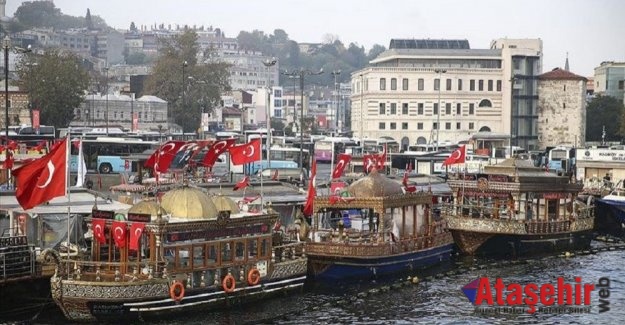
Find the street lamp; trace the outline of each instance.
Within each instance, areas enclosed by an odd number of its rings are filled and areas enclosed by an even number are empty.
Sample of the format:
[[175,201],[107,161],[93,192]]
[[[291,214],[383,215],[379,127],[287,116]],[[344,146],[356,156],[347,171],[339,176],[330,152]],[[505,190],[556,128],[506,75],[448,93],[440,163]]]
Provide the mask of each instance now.
[[364,123],[363,110],[364,112],[363,104],[364,78],[364,74],[359,74],[359,75],[361,79],[360,88],[360,138],[361,154],[364,154],[364,136],[363,131],[364,133],[363,127]]
[[32,62],[32,61],[27,64],[29,68],[28,77],[28,84],[29,100],[28,107],[29,105],[29,110],[31,129],[32,127],[34,131],[33,110],[34,106],[33,95],[33,87],[34,71],[35,67],[39,64],[36,62]]
[[108,97],[109,87],[108,82],[109,84],[108,75],[109,67],[107,66],[105,67],[104,67],[106,83],[105,89],[106,93],[105,107],[105,111],[106,117],[105,115],[106,132],[107,137],[109,134],[109,114]]
[[442,82],[441,78],[443,73],[446,73],[446,70],[442,69],[435,69],[434,72],[439,74],[438,75],[438,104],[437,121],[436,136],[436,140],[435,151],[438,151],[439,147],[439,132],[441,127],[440,123],[441,107],[441,92]]
[[265,113],[266,125],[267,132],[266,141],[266,149],[267,169],[271,169],[270,151],[271,141],[271,116],[270,112],[271,98],[270,100],[272,88],[270,84],[271,80],[269,73],[269,69],[277,63],[277,59],[275,57],[263,61],[263,65],[266,67],[267,77],[267,82],[266,86],[267,92],[267,97]]
[[299,71],[295,71],[290,73],[286,72],[282,74],[290,76],[295,76],[299,77],[300,84],[301,98],[301,102],[302,106],[300,118],[300,148],[299,163],[302,175],[304,175],[303,164],[303,148],[304,140],[303,142],[304,120],[304,79],[306,75],[319,75],[323,73],[323,68],[318,71],[312,71],[308,69],[300,69]]
[[[185,107],[185,88],[186,82],[185,73],[185,69],[188,65],[188,62],[185,60],[182,65],[182,90],[181,94],[182,98],[181,112],[183,112]],[[175,110],[172,110],[172,119],[174,124],[176,123],[175,118]]]
[[339,94],[339,88],[337,82],[337,77],[341,74],[341,70],[339,69],[340,70],[335,70],[331,72],[331,73],[334,78],[335,93],[336,105],[336,112],[335,121],[334,121],[336,129],[338,130],[339,126],[339,97],[338,92]]
[[510,128],[509,153],[509,157],[512,158],[513,152],[513,141],[512,143],[514,136],[514,126],[513,128],[514,122],[515,105],[514,94],[514,86],[517,79],[517,75],[513,75],[510,80],[511,84],[510,97],[511,95],[510,104],[511,102],[510,113]]

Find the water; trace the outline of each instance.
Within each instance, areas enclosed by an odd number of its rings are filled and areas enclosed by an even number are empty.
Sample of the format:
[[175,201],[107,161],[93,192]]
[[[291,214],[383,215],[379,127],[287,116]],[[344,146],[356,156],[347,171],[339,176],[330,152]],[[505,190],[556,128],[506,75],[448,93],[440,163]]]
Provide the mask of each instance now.
[[[527,263],[512,264],[507,261],[500,261],[463,257],[457,260],[451,270],[462,271],[454,275],[446,275],[416,284],[409,284],[404,274],[383,283],[367,282],[332,287],[312,285],[300,294],[281,297],[258,303],[223,311],[210,312],[178,317],[173,321],[169,320],[158,323],[163,324],[412,324],[417,323],[440,324],[531,324],[535,323],[586,324],[606,323],[619,324],[625,320],[625,294],[624,287],[625,271],[622,266],[625,250],[616,250],[567,258],[556,256],[532,259]],[[561,275],[570,284],[576,276],[582,277],[582,283],[596,283],[600,277],[608,277],[611,282],[609,302],[610,311],[599,313],[597,288],[591,295],[591,312],[587,314],[559,314],[540,312],[533,314],[524,313],[516,315],[486,315],[477,313],[461,291],[461,287],[481,276],[488,276],[493,283],[495,277],[502,277],[505,283],[517,282],[523,284],[532,282],[537,284],[554,283]],[[37,318],[36,323],[66,324],[58,310],[49,307]],[[603,247],[604,243],[592,243],[595,248]]]

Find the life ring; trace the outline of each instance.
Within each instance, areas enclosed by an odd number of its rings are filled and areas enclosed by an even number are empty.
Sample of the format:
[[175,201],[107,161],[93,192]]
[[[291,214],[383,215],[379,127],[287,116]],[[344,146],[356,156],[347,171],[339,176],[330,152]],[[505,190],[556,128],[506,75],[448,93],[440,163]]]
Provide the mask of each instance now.
[[184,298],[185,290],[184,285],[180,282],[174,282],[170,287],[170,296],[174,301],[179,302]]
[[234,277],[230,274],[227,274],[222,281],[222,287],[226,293],[230,293],[234,291],[236,286],[236,281]]
[[257,285],[260,281],[261,276],[259,270],[256,268],[252,268],[248,273],[247,279],[247,283],[251,286]]

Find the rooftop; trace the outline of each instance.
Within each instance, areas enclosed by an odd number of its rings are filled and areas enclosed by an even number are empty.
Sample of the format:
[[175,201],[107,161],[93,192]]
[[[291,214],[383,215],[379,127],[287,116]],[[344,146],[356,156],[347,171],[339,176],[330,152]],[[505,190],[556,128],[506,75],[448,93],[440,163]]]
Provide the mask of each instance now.
[[587,80],[585,77],[577,75],[571,72],[558,68],[556,68],[551,71],[542,74],[538,76],[540,80]]

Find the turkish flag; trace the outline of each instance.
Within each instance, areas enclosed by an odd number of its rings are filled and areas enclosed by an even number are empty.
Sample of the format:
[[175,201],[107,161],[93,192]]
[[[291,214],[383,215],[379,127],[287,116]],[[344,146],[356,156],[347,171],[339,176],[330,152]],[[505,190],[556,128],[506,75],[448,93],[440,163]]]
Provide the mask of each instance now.
[[385,164],[387,157],[387,144],[384,144],[382,154],[377,155],[376,158],[376,168],[379,170],[384,169]]
[[8,149],[12,150],[16,150],[18,146],[18,143],[17,142],[13,140],[9,140],[7,147]]
[[243,189],[250,185],[250,181],[248,176],[245,176],[245,177],[235,184],[233,190],[236,191],[240,189]]
[[340,178],[342,175],[344,170],[347,165],[351,160],[351,155],[347,154],[339,154],[337,163],[332,173],[332,179]]
[[67,180],[67,138],[53,148],[47,155],[23,165],[19,168],[12,171],[12,175],[17,179],[17,185],[16,198],[25,211],[40,204],[48,201],[55,197],[64,196],[66,192]]
[[213,167],[219,156],[227,150],[234,145],[235,139],[227,139],[221,140],[215,142],[208,150],[202,161],[202,165],[208,167]]
[[404,192],[411,193],[417,192],[416,191],[416,186],[414,185],[410,185],[412,186],[406,186],[402,189],[404,189]]
[[135,222],[131,224],[130,231],[130,236],[129,249],[131,250],[138,251],[139,247],[139,241],[144,230],[145,224],[146,223],[143,223]]
[[363,155],[363,171],[366,173],[370,173],[373,168],[377,166],[377,161],[378,157],[377,154],[365,154],[367,155]]
[[254,139],[248,143],[241,145],[233,146],[228,149],[230,153],[233,165],[241,165],[261,160],[261,144],[260,139]]
[[38,151],[40,153],[42,153],[42,151],[45,147],[46,145],[46,141],[41,141],[32,149]]
[[118,248],[122,248],[125,247],[126,243],[126,223],[121,221],[114,221],[112,222],[111,231],[112,235],[115,242],[115,244]]
[[180,147],[176,153],[169,167],[172,168],[183,168],[189,164],[194,156],[206,146],[207,146],[209,142],[200,140],[201,141],[189,141]]
[[454,164],[463,163],[465,162],[466,149],[466,145],[464,145],[452,152],[452,154],[446,159],[444,161],[442,166],[450,165]]
[[313,160],[311,170],[311,174],[308,186],[308,192],[307,199],[304,206],[303,212],[305,216],[308,216],[312,215],[313,211],[313,204],[314,198],[316,195],[316,160]]
[[145,163],[143,167],[151,168],[155,170],[155,172],[163,173],[167,171],[172,162],[176,155],[179,150],[185,143],[184,141],[169,141],[158,148],[148,159]]
[[95,218],[93,219],[92,220],[92,229],[94,236],[95,239],[101,244],[102,244],[106,243],[105,228],[105,222],[107,222],[103,219],[99,219]]

